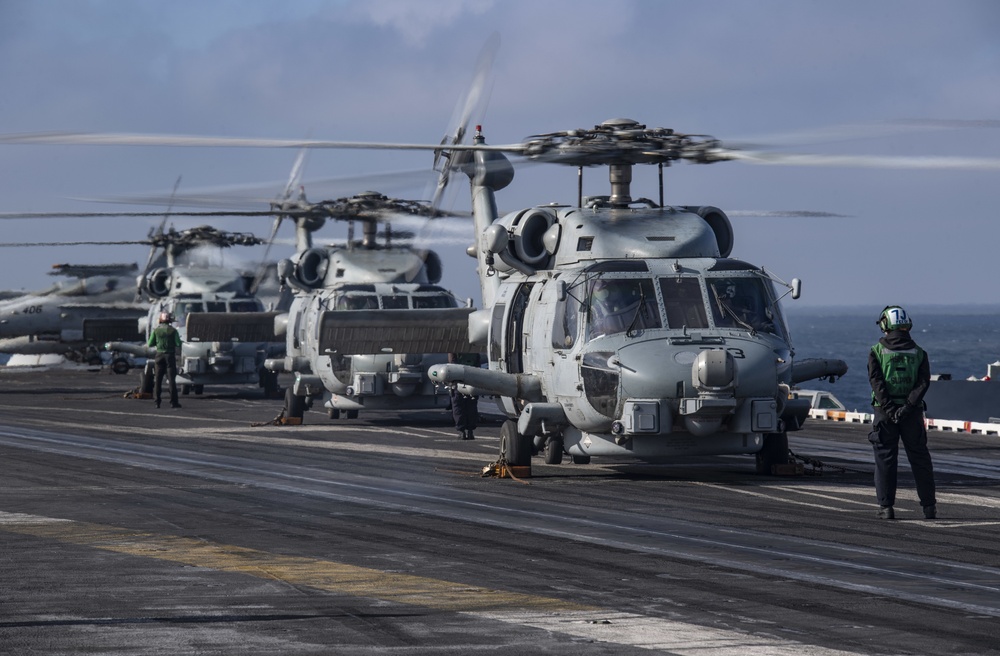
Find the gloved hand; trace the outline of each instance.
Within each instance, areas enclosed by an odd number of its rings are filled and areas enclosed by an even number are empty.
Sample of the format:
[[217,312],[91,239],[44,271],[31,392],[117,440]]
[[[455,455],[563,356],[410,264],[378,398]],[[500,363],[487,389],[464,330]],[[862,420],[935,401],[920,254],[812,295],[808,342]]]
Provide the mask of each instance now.
[[914,412],[915,407],[909,404],[905,404],[898,407],[895,414],[894,418],[894,422],[898,423],[904,420]]
[[890,403],[883,407],[886,418],[892,423],[898,423],[897,414],[900,410],[900,406],[894,403]]

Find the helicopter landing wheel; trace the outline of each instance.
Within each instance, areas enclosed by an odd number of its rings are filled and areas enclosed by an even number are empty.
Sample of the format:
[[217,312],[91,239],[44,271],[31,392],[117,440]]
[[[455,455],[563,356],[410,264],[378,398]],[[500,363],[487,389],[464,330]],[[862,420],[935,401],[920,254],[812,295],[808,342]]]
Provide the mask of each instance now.
[[347,410],[345,413],[347,419],[357,419],[358,417],[359,411],[357,410]]
[[278,384],[278,376],[277,372],[262,370],[261,373],[261,387],[263,388],[264,398],[269,399],[277,398],[279,385]]
[[756,453],[755,457],[757,474],[768,475],[772,473],[772,466],[784,464],[788,463],[788,450],[789,452],[787,432],[779,433],[767,433],[763,435],[763,445],[760,451]]
[[544,463],[552,465],[557,465],[562,463],[564,452],[564,446],[562,438],[551,438],[546,443],[544,451]]
[[195,384],[197,385],[193,385],[193,391],[195,395],[199,395],[203,394],[204,390],[204,385],[202,384]]
[[285,399],[285,405],[284,409],[286,418],[291,418],[302,419],[305,411],[306,401],[304,397],[295,395],[293,389],[291,387],[286,388]]
[[517,430],[517,422],[513,420],[506,420],[501,427],[500,436],[500,455],[512,466],[530,466],[531,461],[533,441],[530,437],[519,434]]
[[572,458],[573,463],[576,464],[585,465],[590,464],[591,460],[591,456],[587,455],[573,455]]
[[141,393],[146,394],[152,394],[154,390],[155,374],[153,365],[149,362],[144,368],[140,376],[139,388]]
[[191,385],[185,384],[181,386],[181,394],[186,396],[190,394],[191,390]]
[[331,420],[335,420],[340,418],[340,410],[332,407],[328,409],[328,416]]
[[111,371],[116,374],[121,375],[128,373],[130,365],[127,359],[122,357],[118,357],[113,359],[110,366]]

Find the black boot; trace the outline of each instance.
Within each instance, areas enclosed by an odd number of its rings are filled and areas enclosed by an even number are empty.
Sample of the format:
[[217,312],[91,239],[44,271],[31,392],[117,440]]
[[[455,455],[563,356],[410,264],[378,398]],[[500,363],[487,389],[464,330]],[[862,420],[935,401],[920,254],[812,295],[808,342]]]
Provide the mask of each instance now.
[[464,432],[463,440],[474,440],[473,430],[469,429]]

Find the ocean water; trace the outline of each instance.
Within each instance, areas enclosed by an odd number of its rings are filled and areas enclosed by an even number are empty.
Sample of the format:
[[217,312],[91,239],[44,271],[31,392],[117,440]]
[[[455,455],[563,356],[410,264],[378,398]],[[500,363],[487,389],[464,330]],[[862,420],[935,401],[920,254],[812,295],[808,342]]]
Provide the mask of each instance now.
[[[848,373],[834,383],[814,381],[804,383],[799,387],[828,390],[835,394],[849,410],[870,411],[871,392],[867,377],[867,359],[870,348],[882,335],[875,322],[882,308],[856,308],[852,307],[822,308],[798,307],[792,302],[782,303],[797,358],[839,358],[848,364]],[[912,337],[928,354],[932,374],[951,374],[953,379],[962,380],[972,376],[980,378],[987,374],[987,365],[1000,360],[1000,306],[915,306],[906,308],[914,323]]]

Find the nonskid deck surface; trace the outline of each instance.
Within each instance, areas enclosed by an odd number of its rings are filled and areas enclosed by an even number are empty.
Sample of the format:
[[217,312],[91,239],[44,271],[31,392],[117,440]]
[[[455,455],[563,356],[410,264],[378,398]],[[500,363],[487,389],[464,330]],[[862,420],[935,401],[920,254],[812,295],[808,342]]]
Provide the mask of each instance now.
[[818,474],[784,478],[756,476],[752,456],[692,458],[657,466],[624,460],[550,466],[535,458],[530,479],[481,478],[482,468],[496,459],[500,423],[484,422],[473,441],[460,441],[446,412],[364,413],[356,420],[330,420],[317,404],[300,427],[269,425],[283,405],[253,388],[206,388],[205,394],[182,396],[180,410],[122,397],[139,379],[83,370],[0,371],[0,531],[5,557],[0,563],[5,599],[0,636],[10,653],[99,651],[103,653],[468,653],[486,648],[507,653],[606,654],[648,650],[680,654],[996,653],[1000,628],[1000,453],[995,436],[931,433],[940,520],[923,520],[903,458],[895,522],[875,520],[868,426],[816,421],[790,439],[793,453],[822,464]]

